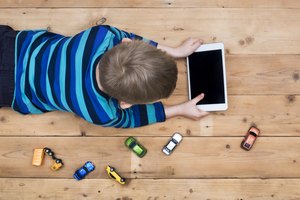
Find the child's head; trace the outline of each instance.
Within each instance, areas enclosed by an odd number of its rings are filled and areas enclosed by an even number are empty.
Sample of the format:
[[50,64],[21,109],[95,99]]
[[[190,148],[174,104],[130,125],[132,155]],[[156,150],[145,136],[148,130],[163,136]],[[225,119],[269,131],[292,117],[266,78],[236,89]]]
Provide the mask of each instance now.
[[147,103],[159,100],[160,99],[169,97],[175,88],[177,79],[177,68],[175,60],[164,52],[142,41],[135,40],[131,42],[124,42],[114,47],[103,55],[99,63],[100,83],[105,93],[119,100],[132,104],[136,104]]

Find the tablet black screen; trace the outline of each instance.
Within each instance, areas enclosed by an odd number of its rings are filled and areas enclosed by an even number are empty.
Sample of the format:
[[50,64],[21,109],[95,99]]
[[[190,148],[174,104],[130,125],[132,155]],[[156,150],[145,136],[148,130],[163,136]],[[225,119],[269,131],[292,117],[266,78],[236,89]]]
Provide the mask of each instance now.
[[225,103],[225,96],[223,76],[222,55],[222,50],[212,50],[210,51],[200,52],[196,52],[189,56],[189,67],[190,79],[191,97],[193,98],[203,92],[205,95],[204,99],[197,104],[212,104]]

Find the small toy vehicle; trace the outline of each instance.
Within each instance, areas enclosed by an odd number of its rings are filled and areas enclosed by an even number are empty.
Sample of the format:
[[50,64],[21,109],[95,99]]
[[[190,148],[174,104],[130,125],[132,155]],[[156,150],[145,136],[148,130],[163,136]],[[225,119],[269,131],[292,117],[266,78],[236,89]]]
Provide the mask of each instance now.
[[182,135],[176,132],[176,134],[175,132],[169,142],[165,145],[162,151],[167,155],[170,155],[178,144],[180,143],[182,139]]
[[249,151],[252,147],[256,140],[260,132],[260,130],[258,128],[251,126],[246,135],[241,144],[241,148],[243,148],[245,150]]
[[85,166],[83,166],[77,170],[75,172],[73,176],[76,180],[80,180],[84,178],[88,173],[92,172],[95,168],[94,164],[92,162],[88,161],[83,165]]
[[62,160],[57,158],[54,153],[50,148],[46,147],[45,146],[44,151],[48,156],[49,156],[55,161],[54,163],[51,167],[51,168],[53,171],[57,171],[59,169],[63,166],[63,164]]
[[108,165],[106,168],[106,170],[109,176],[113,179],[114,179],[121,184],[125,184],[125,178],[123,178],[116,172],[114,168]]
[[133,151],[137,156],[142,157],[147,153],[147,149],[139,143],[138,142],[135,138],[131,137],[128,137],[125,142],[125,145]]
[[39,166],[41,165],[43,160],[44,154],[44,149],[34,149],[33,159],[32,161],[32,165]]
[[59,169],[63,166],[62,160],[60,159],[56,159],[54,163],[51,167],[51,168],[53,171],[57,171]]

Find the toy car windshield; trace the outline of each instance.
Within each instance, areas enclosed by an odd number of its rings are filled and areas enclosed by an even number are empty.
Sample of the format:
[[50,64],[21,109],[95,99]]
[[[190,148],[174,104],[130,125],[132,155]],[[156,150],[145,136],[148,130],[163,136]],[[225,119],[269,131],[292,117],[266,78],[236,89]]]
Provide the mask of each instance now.
[[177,145],[181,142],[182,138],[182,136],[178,133],[174,133],[174,134],[171,138],[167,144],[167,145],[164,146],[162,151],[167,155],[170,155]]
[[173,150],[171,149],[175,148],[176,144],[177,143],[173,142],[173,140],[169,142],[170,143],[166,146],[169,150]]
[[250,134],[256,137],[258,136],[257,133],[250,130],[249,133]]
[[106,170],[108,174],[111,178],[115,180],[121,184],[125,184],[125,178],[123,178],[114,170],[116,169],[108,165],[106,168]]
[[130,148],[134,148],[136,146],[136,142],[134,141],[132,141],[129,146]]
[[146,148],[141,145],[136,139],[132,137],[128,137],[125,141],[125,145],[134,152],[137,156],[142,157],[147,153],[147,152]]
[[83,166],[77,170],[76,171],[73,176],[75,179],[79,180],[83,179],[86,175],[95,169],[95,167],[93,163],[89,161],[85,163],[84,166]]

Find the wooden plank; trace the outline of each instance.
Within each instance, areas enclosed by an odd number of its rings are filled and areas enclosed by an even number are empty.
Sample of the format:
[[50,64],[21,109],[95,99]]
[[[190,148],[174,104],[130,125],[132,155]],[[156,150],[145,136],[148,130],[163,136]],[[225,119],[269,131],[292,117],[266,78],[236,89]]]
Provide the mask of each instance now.
[[[252,150],[248,152],[239,148],[243,137],[211,137],[207,138],[185,137],[180,145],[171,156],[167,157],[161,152],[162,148],[167,142],[170,137],[137,138],[148,150],[147,155],[141,159],[135,155],[124,146],[125,137],[98,137],[50,138],[6,137],[0,138],[0,177],[6,178],[10,177],[51,178],[71,178],[76,169],[88,160],[94,162],[96,167],[95,171],[90,174],[86,177],[90,179],[109,178],[104,170],[106,165],[111,165],[115,167],[121,175],[127,178],[160,178],[171,179],[182,178],[186,179],[203,178],[300,178],[300,172],[299,167],[300,159],[300,154],[299,149],[300,141],[300,137],[260,137]],[[31,166],[31,162],[34,148],[40,148],[46,146],[51,147],[55,154],[64,161],[65,165],[60,171],[54,172],[50,170],[51,162],[50,158],[46,156],[44,165],[40,167]]]
[[13,111],[9,108],[0,108],[0,125],[1,123],[0,135],[5,135],[9,136],[16,135],[23,135],[38,136],[42,135],[61,136],[80,136],[82,132],[81,131],[78,125],[78,117],[70,113],[57,112],[53,113],[49,113],[34,115],[23,115],[19,113]]
[[198,7],[202,8],[206,7],[211,8],[271,8],[300,8],[300,3],[296,0],[245,0],[241,1],[237,0],[210,0],[212,1],[204,0],[166,0],[154,0],[150,1],[136,0],[117,0],[112,1],[96,0],[87,0],[83,1],[77,0],[67,0],[63,1],[55,0],[48,1],[42,0],[2,0],[0,3],[0,7],[51,7],[55,8],[60,7],[169,7]]
[[224,191],[226,191],[226,199],[240,199],[264,200],[298,199],[300,196],[300,179],[272,179],[268,180],[252,179],[244,179],[240,180],[232,179],[215,179],[211,180],[203,179],[189,179],[153,180],[141,179],[131,180],[128,185],[122,186],[109,180],[98,179],[94,180],[85,180],[78,182],[67,179],[10,179],[2,178],[0,181],[0,189],[1,195],[0,199],[13,199],[17,200],[26,199],[83,199],[128,200],[143,199],[147,200],[172,199],[180,200],[185,199],[205,199],[224,200]]
[[[299,79],[300,69],[300,55],[233,55],[227,54],[225,60],[226,64],[227,82],[228,94],[232,95],[251,94],[269,95],[274,94],[285,94],[287,95],[300,94],[300,83]],[[177,87],[174,94],[177,95],[187,95],[187,83],[186,60],[181,58],[178,62],[178,70],[179,68]]]
[[[128,136],[132,135],[141,136],[168,136],[177,131],[186,136],[243,136],[247,130],[251,125],[255,124],[261,129],[263,136],[298,136],[300,131],[300,106],[299,95],[231,95],[229,98],[229,109],[225,112],[216,112],[198,121],[195,121],[179,117],[168,120],[165,122],[134,129],[127,129],[105,128],[91,124],[70,114],[58,112],[54,112],[41,115],[31,116],[23,116],[14,112],[9,109],[0,109],[0,125],[1,123],[0,135],[5,136],[56,136],[76,136],[80,135],[97,136]],[[182,96],[173,96],[167,103],[183,102],[188,97]]]
[[[127,151],[123,143],[124,138],[89,138],[85,137],[65,138],[31,138],[33,137],[24,138],[20,137],[16,138],[1,138],[0,140],[1,148],[0,146],[1,158],[1,167],[0,177],[23,177],[24,175],[27,177],[61,177],[72,178],[73,174],[77,168],[81,167],[86,161],[90,160],[94,162],[97,168],[91,177],[100,177],[98,176],[105,177],[104,169],[106,165],[110,164],[115,167],[122,166],[122,170],[130,171],[130,152]],[[52,149],[57,157],[62,159],[64,163],[64,168],[56,172],[52,172],[50,168],[54,162],[50,157],[46,156],[42,167],[31,166],[31,164],[34,148],[43,148],[47,146]]]
[[33,29],[48,28],[52,31],[64,34],[71,35],[99,23],[99,19],[103,17],[107,17],[107,23],[115,26],[121,29],[128,30],[171,46],[176,46],[183,40],[189,36],[202,38],[206,43],[223,41],[228,52],[235,54],[299,54],[300,50],[300,14],[299,9],[247,9],[243,8],[237,9],[207,8],[191,8],[187,9],[183,8],[163,9],[159,8],[153,9],[142,8],[138,9],[131,8],[113,9],[102,8],[96,9],[92,8],[54,9],[29,9],[3,9],[0,14],[0,23],[10,25],[17,29]]
[[[173,133],[178,131],[187,136],[244,136],[245,133],[251,125],[255,125],[260,128],[264,136],[299,136],[300,128],[300,122],[299,115],[300,111],[299,104],[299,96],[276,96],[270,95],[266,96],[242,95],[240,96],[229,96],[229,109],[225,112],[216,112],[198,121],[194,121],[186,118],[178,117],[167,121],[167,122],[136,129],[119,130],[111,129],[106,129],[105,134],[100,133],[99,128],[84,122],[85,126],[84,125],[80,128],[88,135],[98,136],[101,135],[121,135],[154,136],[168,136]],[[180,100],[178,96],[176,100]]]
[[[103,136],[126,135],[151,136],[168,135],[173,132],[179,131],[186,135],[199,136],[242,136],[249,125],[256,123],[269,136],[297,136],[300,129],[299,124],[299,103],[298,99],[300,83],[299,78],[299,69],[298,64],[300,61],[300,55],[267,55],[269,56],[255,55],[248,56],[240,55],[227,55],[227,64],[228,94],[240,94],[244,96],[229,95],[229,110],[223,113],[216,113],[198,122],[179,118],[173,119],[167,122],[137,129],[126,130],[122,129],[117,130],[113,128],[103,128],[89,124],[71,114],[57,112],[40,115],[34,115],[24,116],[6,109],[0,109],[0,125],[1,123],[0,135],[4,136],[23,135],[40,136],[38,135],[59,136],[73,136],[86,135]],[[184,60],[178,60],[179,75],[177,87],[174,93],[169,99],[165,100],[166,104],[180,103],[187,100],[187,80],[186,69]],[[278,96],[268,95],[270,94],[285,94]],[[243,94],[259,94],[263,96],[249,95]]]
[[300,83],[299,79],[300,69],[299,71],[300,56],[288,55],[283,56],[273,55],[269,56],[259,55],[254,56],[228,56],[227,59],[228,85],[228,89],[230,94],[284,94],[288,95],[299,94]]

